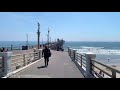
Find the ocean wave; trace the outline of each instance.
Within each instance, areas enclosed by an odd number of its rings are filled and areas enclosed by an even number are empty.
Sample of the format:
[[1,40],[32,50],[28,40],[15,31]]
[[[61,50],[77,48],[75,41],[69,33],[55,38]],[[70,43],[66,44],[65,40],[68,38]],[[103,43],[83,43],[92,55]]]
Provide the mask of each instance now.
[[80,53],[84,53],[91,52],[97,54],[112,55],[120,55],[120,50],[116,50],[106,49],[89,49],[85,48],[87,49],[77,49],[77,52]]
[[80,46],[81,49],[103,49],[105,47],[90,47],[84,46]]

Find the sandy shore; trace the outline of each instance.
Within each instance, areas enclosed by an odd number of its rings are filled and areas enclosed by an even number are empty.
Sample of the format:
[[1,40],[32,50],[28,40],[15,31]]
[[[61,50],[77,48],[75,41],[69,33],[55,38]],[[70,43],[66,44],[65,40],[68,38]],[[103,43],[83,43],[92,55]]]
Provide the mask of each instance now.
[[[111,70],[99,64],[95,63],[95,67],[96,66],[106,72],[110,74],[111,76],[112,74]],[[112,67],[120,71],[120,65],[114,65],[112,66],[111,64],[111,68]],[[120,78],[120,73],[116,73],[116,77],[119,78]],[[101,71],[95,68],[93,69],[98,73]],[[104,73],[105,77],[106,79],[107,77]]]

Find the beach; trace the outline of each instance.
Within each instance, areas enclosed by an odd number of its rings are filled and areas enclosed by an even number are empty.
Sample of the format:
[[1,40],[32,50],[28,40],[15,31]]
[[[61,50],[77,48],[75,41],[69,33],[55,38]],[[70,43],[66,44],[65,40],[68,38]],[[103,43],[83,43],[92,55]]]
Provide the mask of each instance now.
[[[110,74],[111,76],[112,74],[111,70],[99,64],[95,63],[94,64],[94,65],[106,72]],[[120,71],[120,65],[107,65],[109,66],[116,69]],[[120,78],[120,74],[118,73],[116,73],[116,78]],[[97,73],[101,73],[99,72],[101,71],[95,68],[94,69]],[[104,78],[108,78],[110,77],[105,74],[104,75]]]

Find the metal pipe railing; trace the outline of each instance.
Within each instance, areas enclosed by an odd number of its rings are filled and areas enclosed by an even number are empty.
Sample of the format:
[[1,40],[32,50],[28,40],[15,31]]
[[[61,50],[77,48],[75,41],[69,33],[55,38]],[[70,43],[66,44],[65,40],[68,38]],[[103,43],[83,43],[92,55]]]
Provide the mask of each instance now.
[[[74,52],[74,50],[69,47],[68,48],[68,53],[72,60],[73,60],[77,63],[79,63],[79,65],[82,69],[83,67],[82,66],[84,66],[84,68],[88,67],[89,66],[90,70],[89,72],[91,72],[89,73],[95,77],[102,78],[100,77],[105,78],[105,76],[106,75],[106,76],[110,78],[117,78],[117,74],[120,74],[120,71],[110,66],[109,66],[97,61],[96,60],[89,57],[86,57],[86,56],[79,53]],[[90,64],[89,62],[90,65],[87,66],[87,62],[86,64],[87,61],[85,60],[90,60]],[[103,74],[103,76],[99,73],[97,72],[99,71],[103,73],[106,74],[104,76]],[[105,70],[102,69],[102,67],[109,69],[109,71]],[[101,65],[101,67],[98,66]],[[118,78],[120,78],[119,76]],[[98,64],[100,65],[97,65]]]

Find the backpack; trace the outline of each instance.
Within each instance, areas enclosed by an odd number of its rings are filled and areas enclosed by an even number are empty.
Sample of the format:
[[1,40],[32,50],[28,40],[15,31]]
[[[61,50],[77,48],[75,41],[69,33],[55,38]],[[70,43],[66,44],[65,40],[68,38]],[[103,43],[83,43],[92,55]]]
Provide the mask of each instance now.
[[51,57],[51,53],[49,51],[49,57]]
[[51,57],[51,52],[49,50],[48,56]]

